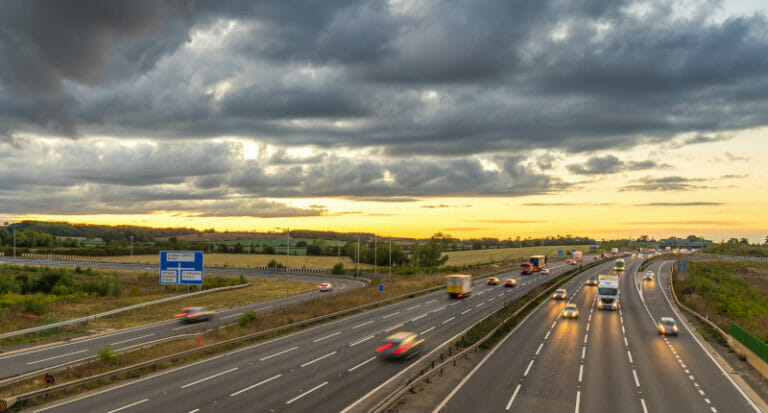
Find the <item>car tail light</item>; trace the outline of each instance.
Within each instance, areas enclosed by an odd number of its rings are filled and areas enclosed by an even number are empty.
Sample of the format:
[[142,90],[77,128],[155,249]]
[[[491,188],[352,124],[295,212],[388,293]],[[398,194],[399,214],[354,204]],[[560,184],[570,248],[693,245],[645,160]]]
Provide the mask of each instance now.
[[394,354],[400,354],[402,353],[411,347],[412,345],[409,344],[395,351],[394,350]]
[[184,317],[188,314],[184,313],[178,313],[180,314],[176,314],[175,317]]
[[377,349],[376,351],[379,352],[381,352],[393,346],[393,343],[388,343],[378,348]]
[[463,294],[457,294],[459,295],[456,297],[461,298],[463,297]]
[[187,317],[195,317],[200,315],[197,313],[191,313],[193,314],[188,314]]

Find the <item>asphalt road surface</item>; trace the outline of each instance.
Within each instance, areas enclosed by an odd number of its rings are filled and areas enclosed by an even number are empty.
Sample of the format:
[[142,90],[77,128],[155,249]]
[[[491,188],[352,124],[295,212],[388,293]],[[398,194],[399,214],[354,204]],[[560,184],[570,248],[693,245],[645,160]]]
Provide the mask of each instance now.
[[[65,342],[42,348],[4,355],[0,355],[0,380],[21,374],[94,358],[100,349],[107,345],[116,350],[146,345],[169,337],[192,333],[237,321],[243,313],[252,311],[258,314],[265,314],[282,310],[284,307],[310,300],[337,294],[364,286],[364,282],[329,276],[321,276],[289,274],[269,274],[257,271],[242,269],[212,268],[205,271],[210,273],[240,275],[251,277],[294,280],[312,282],[331,281],[334,289],[330,292],[314,291],[276,299],[235,307],[217,312],[211,322],[183,324],[173,318],[174,314],[167,314],[170,320],[122,330],[107,334]],[[6,257],[2,261],[18,264],[54,266],[59,267],[79,265],[85,267],[113,270],[145,271],[149,269],[145,264],[96,263],[73,261],[24,260],[20,262]],[[150,269],[157,271],[157,266]]]
[[518,280],[518,287],[487,286],[484,281],[475,282],[474,289],[469,297],[461,300],[451,299],[442,291],[429,294],[301,331],[199,362],[127,383],[105,391],[91,393],[62,403],[44,407],[39,410],[62,412],[101,411],[116,412],[160,411],[179,412],[230,411],[293,411],[336,412],[343,410],[375,388],[403,371],[417,359],[398,362],[383,361],[375,357],[375,349],[385,337],[397,331],[415,331],[425,338],[423,356],[508,302],[518,298],[534,287],[573,267],[563,263],[554,263],[550,275],[521,276],[517,271],[499,275],[501,279],[511,277]]
[[[537,309],[470,373],[434,411],[443,412],[490,411],[559,412],[598,412],[609,411],[632,412],[664,411],[697,412],[748,412],[759,411],[702,347],[672,308],[668,289],[671,261],[654,263],[648,268],[658,275],[654,281],[642,281],[642,275],[635,272],[642,261],[633,258],[620,278],[620,311],[596,310],[596,287],[584,285],[586,273],[568,283],[569,300],[563,301],[551,300]],[[677,337],[662,337],[658,335],[656,324],[663,315],[676,318],[680,332]],[[576,303],[580,312],[578,319],[562,319],[561,312],[567,302]]]

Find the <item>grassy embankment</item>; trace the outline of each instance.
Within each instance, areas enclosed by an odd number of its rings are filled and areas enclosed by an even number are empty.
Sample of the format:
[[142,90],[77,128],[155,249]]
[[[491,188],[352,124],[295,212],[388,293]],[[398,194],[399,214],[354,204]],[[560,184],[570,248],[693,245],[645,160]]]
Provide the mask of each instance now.
[[[0,317],[3,321],[0,325],[0,332],[14,331],[81,317],[132,305],[186,293],[186,289],[180,289],[177,294],[174,288],[168,288],[166,293],[162,286],[158,286],[156,274],[127,272],[60,269],[40,267],[2,265],[0,269]],[[218,309],[285,296],[286,287],[285,282],[280,280],[216,276],[209,276],[207,280],[210,287],[236,285],[244,281],[251,282],[250,286],[241,289],[219,292],[181,299],[119,314],[86,324],[51,330],[40,333],[0,340],[0,346],[67,338],[74,336],[170,319],[182,307],[200,305]],[[313,290],[317,286],[313,283],[298,282],[288,282],[289,295]],[[26,294],[21,294],[18,279],[26,279]],[[53,281],[53,288],[48,288],[42,280]],[[56,286],[66,285],[66,289]]]
[[[457,266],[503,262],[508,257],[511,263],[533,255],[545,254],[556,258],[558,248],[567,251],[576,249],[585,253],[589,252],[589,246],[581,246],[548,246],[458,251],[451,251],[444,253],[450,257],[446,265]],[[285,264],[285,255],[205,253],[205,264],[212,266],[223,266],[241,268],[247,268],[257,266],[265,266],[273,259],[281,264]],[[290,256],[291,267],[295,268],[324,269],[331,268],[341,260],[345,268],[350,269],[354,267],[354,263],[349,257],[309,256]],[[152,264],[159,265],[159,255],[137,255],[129,256],[101,257],[98,259],[108,261]],[[361,264],[361,268],[372,269],[373,265]]]
[[730,330],[730,322],[734,322],[762,340],[768,342],[768,263],[754,262],[710,261],[691,261],[688,273],[679,275],[675,282],[675,289],[680,300],[687,306],[707,317],[726,332]]

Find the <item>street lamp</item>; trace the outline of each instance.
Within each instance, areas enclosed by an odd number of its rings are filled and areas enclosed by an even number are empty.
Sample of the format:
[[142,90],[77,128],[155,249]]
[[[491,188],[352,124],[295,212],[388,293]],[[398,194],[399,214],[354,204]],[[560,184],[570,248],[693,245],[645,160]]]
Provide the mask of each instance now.
[[[285,287],[286,297],[285,295],[284,309],[287,318],[287,307],[289,292],[288,280],[289,266],[290,239],[290,227],[286,228],[287,240],[288,243],[286,253],[286,268]],[[279,227],[275,227],[275,229],[282,229]]]

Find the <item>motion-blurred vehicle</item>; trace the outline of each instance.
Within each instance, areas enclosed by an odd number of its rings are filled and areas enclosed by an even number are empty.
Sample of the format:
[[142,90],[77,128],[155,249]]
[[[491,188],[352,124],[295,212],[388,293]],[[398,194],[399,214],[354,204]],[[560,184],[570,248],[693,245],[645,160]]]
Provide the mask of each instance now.
[[472,289],[472,279],[470,275],[454,274],[446,276],[446,291],[450,297],[463,298],[467,296],[471,293]]
[[390,359],[403,359],[412,357],[418,354],[421,349],[421,345],[425,340],[420,338],[417,333],[401,331],[391,335],[385,339],[383,343],[376,349],[377,356],[381,358]]
[[521,264],[520,265],[520,274],[523,275],[529,275],[534,272],[534,268],[533,264],[529,263],[523,263]]
[[547,267],[547,256],[545,255],[535,255],[530,257],[529,262],[529,263],[533,265],[533,270],[534,272],[538,272],[542,270]]
[[187,308],[183,308],[180,313],[176,314],[175,317],[180,319],[181,322],[186,323],[199,322],[204,321],[208,321],[212,319],[214,313],[205,309],[204,307],[189,307]]
[[509,278],[504,281],[504,287],[516,287],[517,283],[515,279]]
[[550,273],[550,269],[549,268],[545,268],[541,270],[541,274],[548,274]]
[[564,308],[562,314],[564,318],[578,318],[579,314],[578,308],[576,304],[570,303],[572,304],[567,304]]
[[564,289],[559,289],[555,291],[552,297],[553,299],[558,300],[563,300],[567,298],[567,291]]
[[332,284],[327,282],[323,282],[318,285],[318,290],[322,292],[328,292],[332,291]]
[[586,281],[586,285],[592,286],[596,286],[598,285],[598,281],[597,278],[593,277],[591,277]]
[[668,335],[672,335],[677,336],[678,334],[678,328],[675,320],[671,317],[662,317],[658,324],[658,330],[659,334],[664,336]]
[[495,277],[490,277],[492,278],[488,278],[486,282],[487,282],[487,285],[498,285],[499,281],[499,279]]
[[654,278],[654,272],[649,270],[650,271],[646,271],[643,277],[643,281],[648,280],[652,281]]

